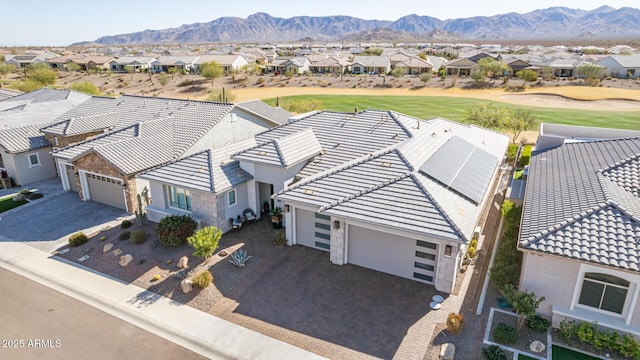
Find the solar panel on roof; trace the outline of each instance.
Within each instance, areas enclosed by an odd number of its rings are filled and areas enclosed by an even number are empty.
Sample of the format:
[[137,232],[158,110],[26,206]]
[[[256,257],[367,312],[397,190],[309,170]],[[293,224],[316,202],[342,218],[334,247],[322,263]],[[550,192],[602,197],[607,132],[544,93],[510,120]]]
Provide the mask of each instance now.
[[421,172],[459,193],[476,203],[480,203],[488,187],[495,168],[499,160],[489,153],[458,137],[453,137],[446,143],[431,157],[419,168]]

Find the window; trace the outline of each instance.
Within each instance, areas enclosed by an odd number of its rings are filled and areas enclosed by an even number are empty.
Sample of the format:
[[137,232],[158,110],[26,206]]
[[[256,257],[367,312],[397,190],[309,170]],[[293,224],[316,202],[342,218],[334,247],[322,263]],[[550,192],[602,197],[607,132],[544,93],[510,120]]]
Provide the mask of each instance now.
[[33,153],[28,155],[29,162],[29,166],[30,168],[32,167],[41,166],[38,153]]
[[622,314],[630,283],[623,279],[611,275],[589,272],[585,273],[581,291],[578,303],[584,305],[620,314]]
[[168,187],[169,193],[169,198],[170,206],[172,207],[190,211],[192,210],[191,205],[191,198],[190,191],[172,186]]
[[419,251],[416,251],[415,254],[416,257],[418,257],[426,259],[435,261],[436,259],[436,258],[434,254],[430,254]]
[[429,271],[434,271],[435,269],[436,268],[432,265],[426,264],[419,262],[414,262],[414,267],[422,269]]
[[417,244],[416,242],[417,246],[419,246],[424,247],[432,249],[436,249],[437,245],[433,243],[423,241],[419,240],[416,240]]
[[236,203],[236,191],[234,190],[232,190],[228,192],[228,205],[231,206],[235,205]]
[[431,276],[418,273],[415,273],[414,271],[413,276],[414,278],[430,282],[433,282],[433,277]]

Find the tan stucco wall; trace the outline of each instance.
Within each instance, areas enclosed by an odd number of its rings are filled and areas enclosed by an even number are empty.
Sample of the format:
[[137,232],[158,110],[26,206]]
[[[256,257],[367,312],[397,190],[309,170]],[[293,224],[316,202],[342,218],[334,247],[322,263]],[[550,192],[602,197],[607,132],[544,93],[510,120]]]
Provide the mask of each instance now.
[[552,312],[551,307],[552,305],[564,307],[570,307],[580,267],[578,262],[564,260],[557,257],[547,256],[539,256],[528,253],[524,253],[521,274],[520,288],[535,292],[536,296],[543,296],[547,299],[541,303],[538,310],[542,314],[550,316]]
[[[124,181],[126,193],[127,208],[132,215],[136,209],[137,211],[137,189],[136,182],[133,176],[129,177],[121,173],[109,162],[97,154],[93,153],[88,153],[88,154],[78,159],[73,163],[77,171],[85,171],[112,177],[120,179]],[[82,200],[83,194],[82,184],[78,178],[78,183],[79,195]]]

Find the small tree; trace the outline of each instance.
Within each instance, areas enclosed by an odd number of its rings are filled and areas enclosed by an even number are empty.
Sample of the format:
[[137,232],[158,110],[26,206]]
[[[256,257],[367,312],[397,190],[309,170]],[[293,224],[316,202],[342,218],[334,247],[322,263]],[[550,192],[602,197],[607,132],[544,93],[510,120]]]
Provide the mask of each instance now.
[[406,69],[404,67],[400,66],[397,66],[392,70],[391,75],[397,78],[400,77],[401,77],[406,73]]
[[485,77],[485,72],[484,72],[480,69],[477,68],[471,71],[471,78],[475,81],[476,85],[482,83]]
[[215,79],[222,76],[224,72],[220,64],[215,61],[210,61],[212,62],[207,62],[203,63],[200,67],[200,74],[204,77],[211,80],[213,85]]
[[545,66],[541,68],[541,75],[543,80],[550,80],[554,78],[554,73],[553,69],[549,66]]
[[518,316],[518,323],[517,330],[519,331],[524,324],[527,317],[535,315],[537,309],[541,302],[545,300],[544,296],[538,298],[533,292],[521,291],[513,284],[506,284],[501,291],[502,294],[512,306]]
[[598,83],[594,80],[599,80],[603,77],[605,72],[605,68],[596,64],[586,62],[576,68],[576,75],[584,77],[585,83]]
[[503,128],[509,113],[507,109],[499,106],[495,106],[491,103],[483,103],[470,108],[466,109],[464,117],[464,122],[473,124],[490,129],[498,129]]
[[508,130],[513,133],[513,142],[514,144],[522,131],[526,131],[531,129],[537,120],[536,116],[532,114],[530,110],[525,110],[519,109],[512,112],[511,115],[506,118],[505,127]]
[[538,73],[532,70],[524,70],[516,72],[516,77],[517,77],[522,80],[523,80],[523,85],[525,85],[527,81],[528,82],[532,82],[537,80],[538,78]]
[[502,75],[506,71],[511,68],[501,60],[498,61],[490,57],[485,58],[481,59],[478,62],[479,69],[487,76],[493,78]]
[[165,72],[161,72],[158,76],[158,82],[163,86],[164,86],[168,83],[169,79]]
[[100,91],[93,83],[89,82],[83,82],[79,83],[75,83],[71,85],[69,89],[72,90],[92,95],[100,95]]
[[127,65],[124,68],[124,69],[127,73],[131,74],[131,80],[133,80],[133,73],[135,72],[135,68],[133,66]]
[[81,66],[74,62],[70,62],[66,67],[69,71],[76,72],[81,70]]
[[171,79],[174,79],[174,75],[178,73],[178,69],[175,67],[171,67],[168,69],[168,73],[171,75]]
[[205,261],[214,253],[217,248],[222,235],[222,231],[214,226],[209,226],[199,230],[195,232],[195,234],[187,238],[187,242],[195,249],[193,255],[202,257]]
[[426,72],[421,74],[420,79],[424,84],[425,87],[429,81],[430,81],[432,76],[431,73]]

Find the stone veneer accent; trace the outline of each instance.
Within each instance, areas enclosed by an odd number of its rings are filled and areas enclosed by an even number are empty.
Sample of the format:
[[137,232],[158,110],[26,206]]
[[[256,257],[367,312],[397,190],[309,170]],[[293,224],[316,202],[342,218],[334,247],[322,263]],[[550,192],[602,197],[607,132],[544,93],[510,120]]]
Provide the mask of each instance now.
[[454,245],[452,252],[452,256],[445,256],[444,253],[446,243],[439,243],[438,250],[437,267],[437,271],[435,275],[435,286],[437,290],[447,293],[452,293],[455,282],[455,276],[457,273],[456,263],[457,253],[459,247]]
[[192,215],[193,217],[202,221],[204,226],[215,226],[225,231],[219,224],[218,213],[219,205],[217,201],[217,197],[213,194],[209,192],[204,192],[191,190],[191,201],[193,210]]
[[[333,264],[342,265],[347,262],[345,251],[345,231],[346,227],[345,222],[341,219],[335,217],[331,217],[330,222],[331,229],[330,230],[330,259]],[[339,221],[340,225],[340,229],[334,229],[333,225],[334,221]]]
[[[133,176],[128,177],[125,175],[120,173],[111,163],[96,153],[91,152],[75,161],[73,164],[75,167],[76,171],[83,170],[89,172],[120,179],[123,180],[126,187],[126,196],[127,208],[132,215],[138,207],[137,196],[137,189],[135,180]],[[78,189],[80,198],[83,199],[83,194],[82,185],[78,177]]]
[[[95,137],[103,133],[103,130],[98,131],[69,136],[56,135],[50,134],[45,134],[45,138],[51,143],[54,148],[63,148]],[[58,145],[56,145],[55,140],[56,136],[58,139]]]

